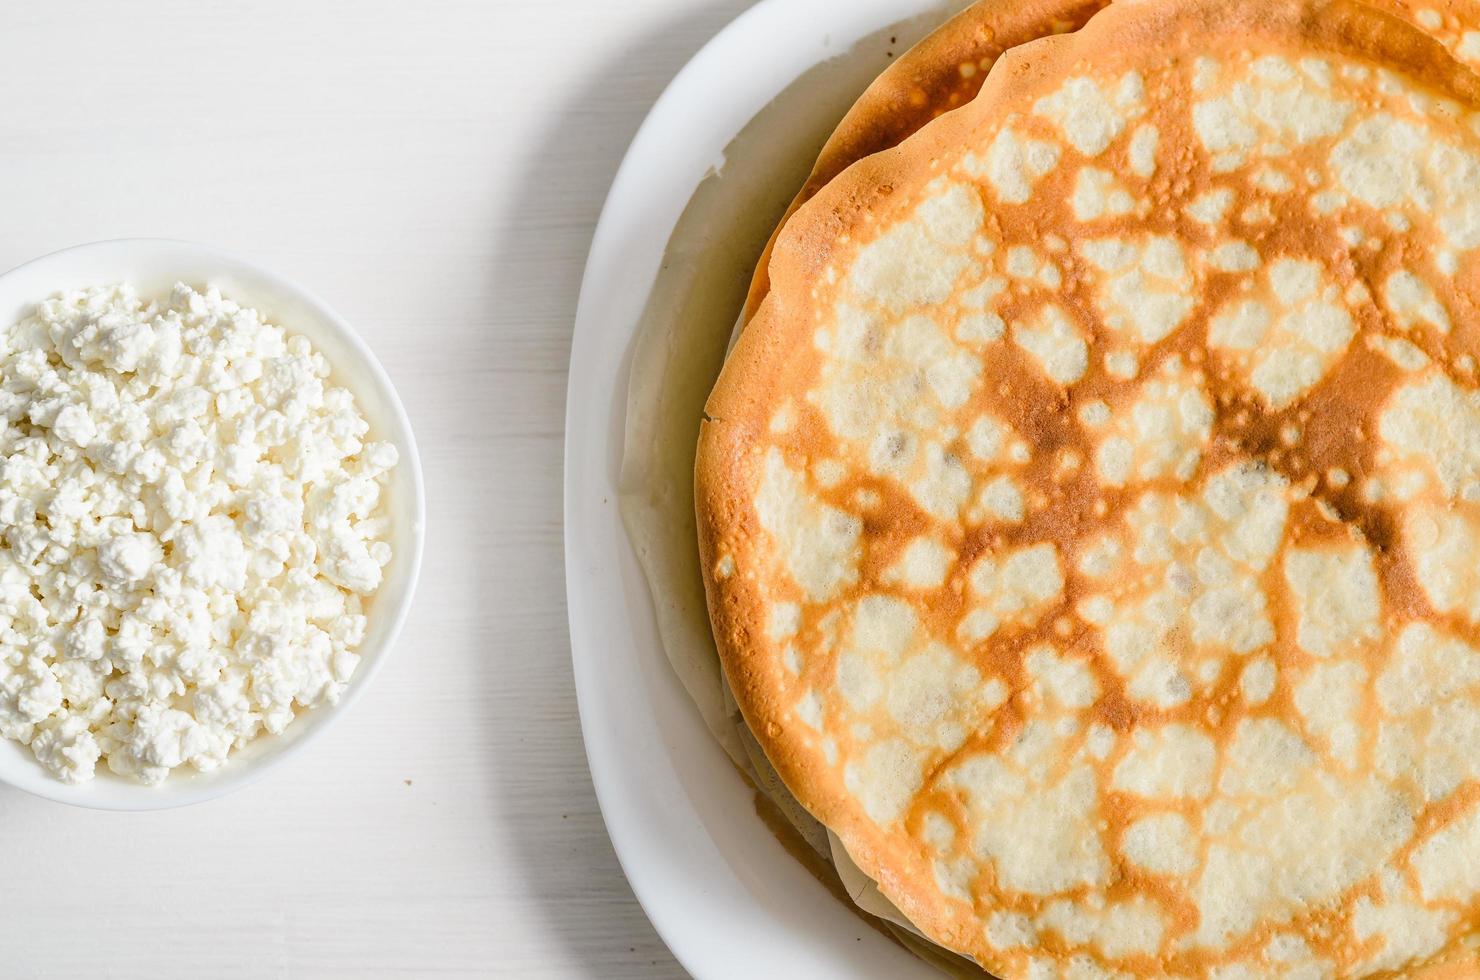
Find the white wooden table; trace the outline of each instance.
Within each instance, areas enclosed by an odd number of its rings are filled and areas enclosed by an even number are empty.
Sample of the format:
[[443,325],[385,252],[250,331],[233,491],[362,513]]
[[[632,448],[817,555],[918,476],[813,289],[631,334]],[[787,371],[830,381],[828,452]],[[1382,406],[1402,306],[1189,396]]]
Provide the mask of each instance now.
[[307,756],[238,795],[187,810],[134,816],[77,811],[0,789],[0,973],[7,977],[273,977],[497,975],[516,977],[666,977],[682,975],[634,901],[608,844],[590,787],[571,684],[561,563],[560,454],[571,319],[588,240],[616,164],[650,104],[680,65],[748,0],[277,0],[245,4],[215,0],[51,1],[1,4],[0,267],[78,242],[122,236],[174,236],[233,248],[318,290],[360,329],[397,381],[421,441],[430,503],[429,544],[417,603],[398,650],[365,699]]

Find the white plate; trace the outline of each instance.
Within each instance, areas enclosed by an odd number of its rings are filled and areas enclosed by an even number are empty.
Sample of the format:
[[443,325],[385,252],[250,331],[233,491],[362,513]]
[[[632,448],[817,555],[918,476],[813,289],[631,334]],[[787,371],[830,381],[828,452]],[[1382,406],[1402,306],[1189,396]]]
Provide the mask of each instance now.
[[[658,638],[647,587],[621,526],[617,501],[632,334],[659,272],[670,231],[702,179],[723,161],[726,146],[754,116],[803,73],[829,58],[855,59],[854,95],[878,69],[883,51],[851,48],[863,38],[899,35],[895,52],[924,28],[921,14],[938,13],[937,21],[961,4],[936,0],[764,0],[722,31],[677,76],[640,129],[617,175],[594,236],[577,312],[569,380],[565,465],[565,545],[570,627],[576,686],[590,767],[607,827],[632,887],[659,932],[682,964],[701,980],[766,976],[926,978],[939,975],[869,928],[807,873],[756,817],[751,793],[714,742],[667,663]],[[778,133],[776,139],[816,144],[823,134]]]

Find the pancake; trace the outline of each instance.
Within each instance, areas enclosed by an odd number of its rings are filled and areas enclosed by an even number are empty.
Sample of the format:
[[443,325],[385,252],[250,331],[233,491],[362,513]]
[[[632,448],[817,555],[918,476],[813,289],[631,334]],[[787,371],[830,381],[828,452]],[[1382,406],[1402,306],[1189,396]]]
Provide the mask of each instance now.
[[1138,0],[1109,7],[1080,31],[1008,51],[973,102],[831,180],[781,231],[770,267],[771,289],[731,355],[707,408],[695,475],[702,561],[719,651],[744,717],[787,786],[927,936],[1004,976],[1370,976],[1430,963],[1473,976],[1480,852],[1480,579],[1468,560],[1480,540],[1480,264],[1480,82],[1436,41],[1397,18],[1357,3]]
[[1043,37],[1075,30],[1110,0],[978,0],[909,49],[865,90],[825,143],[805,184],[794,198],[765,249],[754,274],[744,316],[748,321],[769,290],[768,263],[777,235],[796,210],[851,164],[872,154],[893,147],[937,117],[974,99],[996,59],[1007,49]]
[[1480,0],[1374,0],[1376,6],[1392,12],[1425,31],[1445,45],[1457,59],[1473,69],[1480,68]]
[[[815,167],[778,224],[755,271],[743,316],[749,320],[769,290],[768,262],[779,231],[797,210],[837,175],[857,161],[898,144],[937,117],[974,99],[997,59],[1008,49],[1044,37],[1076,30],[1110,0],[978,0],[909,50],[865,91],[823,147]],[[1480,70],[1480,0],[1371,0],[1373,5],[1405,19],[1440,40],[1460,61]]]

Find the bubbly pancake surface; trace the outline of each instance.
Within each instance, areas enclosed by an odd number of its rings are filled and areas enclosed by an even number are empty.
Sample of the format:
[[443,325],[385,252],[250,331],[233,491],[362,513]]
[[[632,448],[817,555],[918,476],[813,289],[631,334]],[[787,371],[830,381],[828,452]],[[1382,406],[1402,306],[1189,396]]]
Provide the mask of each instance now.
[[[1111,0],[977,0],[909,49],[867,88],[827,140],[807,180],[779,222],[776,234],[802,205],[851,164],[867,156],[894,147],[934,119],[973,100],[997,59],[1008,49],[1034,40],[1077,29]],[[756,269],[745,309],[746,320],[753,314],[769,289],[768,260],[777,236],[773,235]]]
[[1079,33],[1009,52],[974,102],[833,180],[784,229],[771,267],[772,291],[733,353],[708,408],[697,470],[701,542],[717,642],[747,721],[790,788],[926,933],[1004,976],[1369,976],[1426,963],[1470,964],[1480,885],[1480,390],[1474,355],[1480,334],[1480,82],[1421,32],[1360,4],[1143,2],[1113,6]]
[[1392,12],[1430,34],[1446,46],[1457,59],[1473,68],[1480,68],[1480,0],[1376,0],[1376,5]]
[[[862,95],[825,144],[810,176],[778,224],[776,234],[802,205],[851,164],[867,156],[894,147],[934,119],[973,100],[999,56],[1011,48],[1044,37],[1075,31],[1111,0],[978,0],[924,39],[888,68]],[[1374,6],[1402,18],[1439,40],[1461,61],[1480,70],[1480,0],[1368,0]],[[768,259],[776,238],[774,234],[755,272],[744,315],[748,321],[769,290]]]

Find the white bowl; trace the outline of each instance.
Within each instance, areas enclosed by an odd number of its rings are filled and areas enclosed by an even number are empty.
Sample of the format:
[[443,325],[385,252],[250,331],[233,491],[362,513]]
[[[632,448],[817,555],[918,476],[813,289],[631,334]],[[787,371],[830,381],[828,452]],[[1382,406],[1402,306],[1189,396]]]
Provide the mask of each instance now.
[[243,787],[308,746],[358,699],[385,661],[409,610],[425,544],[425,505],[422,470],[408,417],[382,366],[353,329],[320,298],[291,281],[234,255],[203,245],[163,239],[119,239],[76,246],[35,259],[0,276],[0,326],[7,327],[26,315],[35,303],[60,291],[113,282],[131,282],[142,296],[165,295],[177,281],[198,287],[215,284],[225,296],[261,312],[272,322],[306,338],[331,362],[334,382],[351,390],[371,427],[371,437],[395,444],[401,457],[387,489],[393,556],[382,585],[367,607],[368,629],[358,652],[362,659],[340,702],[305,711],[279,736],[264,734],[232,756],[222,768],[204,773],[181,766],[160,785],[148,786],[112,774],[102,762],[93,781],[77,785],[65,784],[46,771],[24,745],[0,738],[0,781],[46,799],[96,809],[140,811],[183,806],[214,798]]

